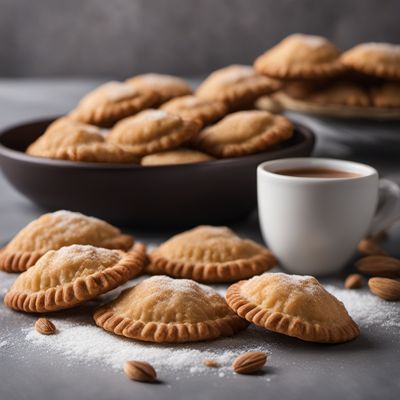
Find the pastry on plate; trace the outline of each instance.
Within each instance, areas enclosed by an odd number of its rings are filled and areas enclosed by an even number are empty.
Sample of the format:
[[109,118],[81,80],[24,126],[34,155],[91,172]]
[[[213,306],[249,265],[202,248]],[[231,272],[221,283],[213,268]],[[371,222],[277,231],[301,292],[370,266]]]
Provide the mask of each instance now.
[[224,101],[231,111],[235,110],[251,108],[256,100],[260,97],[278,90],[281,86],[280,82],[274,79],[270,79],[255,72],[251,66],[239,65],[231,65],[217,70],[210,74],[200,85],[196,91],[196,96],[203,99]]
[[372,86],[371,90],[371,94],[372,102],[375,107],[384,108],[396,108],[400,109],[400,81],[388,81],[378,85]]
[[184,148],[176,148],[178,149],[168,150],[163,152],[151,154],[146,156],[141,159],[141,165],[144,166],[175,165],[180,164],[197,163],[214,160],[214,157],[202,152],[195,150]]
[[338,105],[356,107],[367,107],[371,105],[369,94],[367,89],[354,82],[344,81],[336,82],[318,90],[308,96],[306,100],[316,104],[325,105]]
[[122,146],[136,156],[141,157],[150,154],[178,147],[183,143],[187,141],[200,130],[200,125],[197,121],[183,119],[179,116],[162,110],[151,109],[143,111],[136,115],[122,120],[115,125],[107,136],[107,141]]
[[372,42],[360,44],[342,54],[341,61],[345,66],[355,71],[374,77],[389,79],[400,79],[400,45],[385,43],[376,43]]
[[238,315],[252,323],[271,331],[280,333],[307,341],[326,343],[336,343],[349,341],[359,336],[360,332],[356,323],[352,320],[342,302],[326,291],[322,285],[314,277],[308,276],[289,275],[282,273],[268,273],[253,278],[249,280],[236,283],[229,287],[226,294],[227,303]]
[[178,278],[189,278],[201,282],[228,282],[235,281],[263,273],[271,268],[278,262],[269,250],[254,241],[240,238],[232,231],[225,227],[200,226],[174,236],[162,244],[149,255],[150,261],[146,271],[152,274],[166,274]]
[[332,77],[336,76],[345,70],[344,66],[339,62],[340,52],[335,45],[325,38],[319,36],[299,34],[292,34],[257,58],[254,64],[254,68],[258,73],[266,75],[273,78],[286,79],[316,79]]
[[217,157],[237,157],[265,151],[292,137],[293,133],[293,125],[285,116],[271,114],[267,111],[255,110],[232,113],[228,115],[216,124],[208,127],[199,132],[191,141],[196,148]]
[[188,95],[173,99],[162,105],[161,108],[166,111],[180,116],[185,119],[195,120],[200,122],[202,126],[207,125],[223,117],[228,113],[228,108],[222,100],[204,99],[192,95]]
[[161,104],[173,98],[188,95],[193,92],[189,84],[183,79],[174,76],[154,73],[148,73],[146,74],[138,75],[125,81],[141,92],[149,91],[156,92],[159,98],[158,103]]
[[122,292],[116,300],[99,308],[94,314],[94,319],[97,325],[115,334],[138,340],[162,343],[175,343],[199,341],[213,339],[223,336],[230,336],[247,327],[248,323],[230,310],[225,301],[214,289],[186,279],[174,279],[164,276],[154,276],[139,283],[133,287]]
[[0,269],[5,271],[14,272],[23,271],[35,264],[38,259],[50,250],[56,250],[64,246],[75,244],[84,244],[113,249],[118,249],[126,251],[132,247],[134,240],[132,236],[123,234],[119,229],[99,219],[93,217],[89,217],[80,213],[63,210],[45,214],[30,223],[17,234],[4,248],[0,250]]
[[63,247],[57,250],[50,250],[46,253],[30,268],[19,276],[6,294],[4,301],[7,306],[19,311],[41,313],[71,308],[96,297],[117,287],[141,273],[146,260],[145,247],[138,242],[128,254],[120,250],[113,250],[86,245],[74,245]]
[[132,85],[123,82],[111,81],[100,86],[82,98],[78,105],[68,116],[75,120],[86,123],[106,127],[111,126],[116,122],[121,119],[135,114],[158,103],[159,99],[157,93],[149,90],[143,91],[138,90]]

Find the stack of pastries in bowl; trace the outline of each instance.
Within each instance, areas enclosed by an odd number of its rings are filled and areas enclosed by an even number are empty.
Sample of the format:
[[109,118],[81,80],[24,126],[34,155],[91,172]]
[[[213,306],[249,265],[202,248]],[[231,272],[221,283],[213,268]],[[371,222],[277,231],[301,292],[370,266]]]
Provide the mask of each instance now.
[[[331,111],[338,116],[357,116],[364,117],[395,116],[400,117],[400,45],[385,43],[362,43],[342,53],[332,42],[325,38],[318,36],[299,34],[294,34],[289,36],[257,58],[254,63],[254,67],[257,72],[272,79],[279,79],[283,87],[273,98],[286,109],[297,111]],[[263,109],[271,109],[274,104],[269,97],[264,97],[257,102],[259,107]]]
[[68,114],[54,121],[38,139],[27,148],[27,155],[73,161],[135,164],[145,166],[206,162],[218,158],[237,157],[265,151],[278,146],[293,136],[293,125],[286,117],[255,109],[254,104],[257,99],[276,91],[282,86],[280,82],[257,73],[251,66],[232,65],[213,72],[200,85],[195,92],[185,80],[174,76],[155,74],[138,75],[123,82],[114,81],[103,84],[82,98],[75,108]]

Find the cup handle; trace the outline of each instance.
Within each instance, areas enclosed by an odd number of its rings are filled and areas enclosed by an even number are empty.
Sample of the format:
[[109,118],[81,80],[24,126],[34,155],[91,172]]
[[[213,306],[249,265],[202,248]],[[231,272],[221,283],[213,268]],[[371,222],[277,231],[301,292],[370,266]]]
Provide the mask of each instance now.
[[400,187],[393,181],[386,179],[381,179],[379,182],[379,200],[376,213],[371,223],[368,236],[371,237],[375,237],[380,233],[387,230],[398,220],[400,220]]

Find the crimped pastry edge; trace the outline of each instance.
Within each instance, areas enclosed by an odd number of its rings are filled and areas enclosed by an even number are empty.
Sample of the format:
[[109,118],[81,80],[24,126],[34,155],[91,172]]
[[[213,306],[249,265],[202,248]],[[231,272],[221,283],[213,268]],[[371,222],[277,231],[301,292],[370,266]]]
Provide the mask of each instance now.
[[265,252],[248,259],[241,259],[224,263],[208,263],[204,264],[196,263],[189,263],[172,261],[162,256],[157,255],[156,251],[149,255],[150,262],[146,269],[149,274],[158,274],[162,273],[177,278],[181,278],[192,279],[198,282],[209,283],[215,283],[232,282],[258,275],[267,271],[277,264],[277,260],[273,254],[266,249]]
[[226,300],[230,308],[241,317],[254,324],[271,331],[280,333],[307,341],[321,343],[340,343],[349,341],[355,339],[360,333],[359,328],[349,315],[349,324],[339,327],[328,327],[303,321],[298,318],[279,312],[272,312],[264,308],[249,301],[241,295],[240,288],[247,281],[240,281],[230,286],[226,293]]
[[[53,249],[48,249],[43,251],[23,252],[8,252],[7,247],[0,249],[0,270],[7,272],[23,272],[35,264],[38,260],[41,257],[48,251]],[[104,241],[99,247],[103,247],[109,249],[113,249],[127,251],[132,248],[134,241],[134,237],[126,234],[121,234]]]
[[247,327],[249,323],[235,314],[229,314],[222,318],[194,323],[177,323],[145,322],[115,315],[110,309],[110,305],[106,304],[95,311],[93,315],[96,324],[105,330],[121,336],[142,341],[161,343],[180,343],[209,340],[215,339],[222,336],[231,336]]
[[74,307],[88,300],[92,299],[117,287],[124,283],[128,280],[140,274],[146,262],[146,248],[142,243],[136,243],[131,252],[127,253],[118,263],[113,266],[84,278],[79,278],[72,282],[65,284],[31,293],[20,291],[13,291],[12,287],[7,293],[4,299],[4,303],[9,307],[18,311],[40,313],[60,310]]
[[346,70],[347,68],[338,60],[333,61],[316,65],[299,64],[291,65],[280,65],[267,62],[263,59],[265,55],[261,55],[254,61],[254,68],[259,74],[267,76],[271,78],[280,79],[311,79],[332,78],[338,76]]

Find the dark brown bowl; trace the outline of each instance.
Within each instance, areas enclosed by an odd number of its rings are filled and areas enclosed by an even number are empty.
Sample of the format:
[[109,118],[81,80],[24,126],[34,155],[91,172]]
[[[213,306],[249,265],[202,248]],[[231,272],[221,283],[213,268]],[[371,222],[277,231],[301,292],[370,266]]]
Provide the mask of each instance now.
[[309,156],[314,146],[314,135],[307,127],[296,125],[294,137],[278,149],[243,157],[211,161],[203,163],[168,166],[143,167],[134,165],[76,162],[39,158],[26,155],[23,150],[40,136],[53,119],[46,119],[9,128],[0,132],[0,165],[7,179],[18,191],[43,208],[52,210],[63,209],[78,211],[122,225],[156,226],[160,227],[187,226],[198,224],[217,224],[224,223],[246,217],[256,206],[256,168],[261,162],[279,158]]

